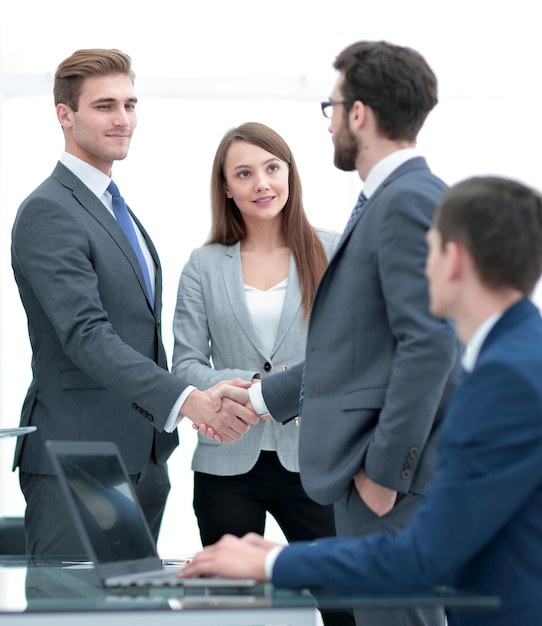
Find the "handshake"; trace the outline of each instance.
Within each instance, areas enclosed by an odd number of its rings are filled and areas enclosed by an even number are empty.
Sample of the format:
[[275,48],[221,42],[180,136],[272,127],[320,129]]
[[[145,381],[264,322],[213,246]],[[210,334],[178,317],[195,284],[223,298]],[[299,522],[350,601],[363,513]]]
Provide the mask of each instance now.
[[257,424],[260,418],[251,404],[248,390],[253,383],[239,379],[233,379],[228,381],[223,381],[204,391],[195,390],[191,392],[181,408],[181,413],[189,418],[193,423],[193,427],[203,436],[220,443],[231,443],[241,439],[251,426]]

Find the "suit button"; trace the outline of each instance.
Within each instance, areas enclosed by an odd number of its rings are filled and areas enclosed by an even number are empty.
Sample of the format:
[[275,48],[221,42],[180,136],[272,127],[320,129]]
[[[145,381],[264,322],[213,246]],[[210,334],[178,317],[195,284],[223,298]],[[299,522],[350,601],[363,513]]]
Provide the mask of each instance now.
[[411,454],[410,456],[409,454],[407,461],[410,463],[414,463],[416,459],[416,455]]
[[134,410],[138,410],[139,407],[138,406],[136,403],[132,403],[131,406]]
[[146,416],[149,422],[153,422],[154,420],[154,419],[153,415],[149,414],[146,415]]
[[267,361],[264,365],[264,370],[267,372],[269,372],[272,368],[271,364],[268,362]]
[[412,455],[417,456],[417,455],[419,451],[417,447],[413,447],[409,450],[409,454]]
[[410,471],[406,470],[403,470],[401,477],[404,479],[408,479],[410,476]]

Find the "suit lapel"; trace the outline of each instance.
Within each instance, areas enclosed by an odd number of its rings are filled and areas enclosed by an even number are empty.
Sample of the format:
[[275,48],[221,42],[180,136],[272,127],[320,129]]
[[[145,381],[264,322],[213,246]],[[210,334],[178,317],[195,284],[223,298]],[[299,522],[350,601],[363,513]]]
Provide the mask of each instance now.
[[384,180],[371,195],[365,203],[356,220],[352,223],[347,232],[342,235],[336,248],[330,258],[327,266],[322,277],[313,302],[313,311],[321,297],[321,291],[335,271],[335,262],[340,257],[345,246],[348,242],[351,234],[366,215],[370,212],[379,196],[386,187],[397,179],[405,174],[409,173],[413,170],[428,169],[426,159],[418,156],[408,160],[398,167],[390,174]]
[[[134,270],[141,288],[150,306],[152,305],[149,300],[144,278],[138,259],[128,239],[115,219],[103,204],[89,188],[63,164],[59,163],[52,174],[64,185],[71,190],[74,197],[83,208],[94,217],[97,222],[104,228],[123,252]],[[149,248],[156,267],[156,282],[155,287],[157,297],[161,292],[161,271],[157,252],[147,233],[139,221],[130,210],[131,215],[142,233]],[[160,302],[161,298],[155,297],[156,301]],[[158,313],[155,307],[155,314]]]
[[242,276],[242,271],[240,255],[240,244],[239,242],[225,250],[225,257],[222,266],[222,271],[226,292],[232,311],[235,316],[240,327],[247,337],[258,351],[265,356],[266,352],[263,347],[253,325],[252,320],[247,307]]
[[[155,268],[155,283],[154,306],[155,318],[160,319],[161,310],[162,276],[160,260],[156,249],[149,235],[139,220],[128,207],[129,212],[140,231],[145,241],[152,258]],[[141,268],[134,251],[130,244],[130,250],[132,253],[130,260],[136,271],[142,289],[146,296],[150,306],[152,306],[150,301]]]
[[530,299],[525,297],[517,302],[504,312],[502,316],[497,321],[487,336],[482,345],[478,356],[477,363],[487,349],[502,335],[507,333],[511,328],[523,323],[527,317],[540,314],[536,306],[532,303]]
[[292,255],[290,261],[288,283],[285,301],[279,323],[272,353],[268,354],[255,330],[247,305],[242,276],[242,270],[240,256],[240,244],[238,243],[226,249],[224,262],[222,266],[222,271],[227,294],[231,308],[242,330],[257,350],[266,358],[272,358],[287,334],[295,318],[301,304],[301,299],[295,263]]
[[298,312],[301,305],[301,295],[295,261],[292,254],[290,260],[287,288],[284,304],[281,315],[274,344],[272,357],[285,338]]

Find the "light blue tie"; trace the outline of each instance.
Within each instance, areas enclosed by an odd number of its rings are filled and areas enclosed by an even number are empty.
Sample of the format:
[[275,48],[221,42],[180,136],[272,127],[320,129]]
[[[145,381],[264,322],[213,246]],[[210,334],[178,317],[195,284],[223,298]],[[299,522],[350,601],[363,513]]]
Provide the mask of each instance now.
[[154,302],[153,291],[147,264],[138,240],[136,232],[124,200],[120,193],[116,184],[112,180],[107,189],[112,197],[112,205],[114,214],[117,220],[127,237],[139,261],[146,285],[150,301],[154,308]]

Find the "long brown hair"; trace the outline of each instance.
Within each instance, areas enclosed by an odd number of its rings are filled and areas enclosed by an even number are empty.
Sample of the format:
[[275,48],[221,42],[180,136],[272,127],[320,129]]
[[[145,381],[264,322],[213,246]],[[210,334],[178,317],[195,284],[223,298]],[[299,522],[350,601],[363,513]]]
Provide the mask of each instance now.
[[211,232],[206,244],[233,245],[246,237],[246,226],[242,216],[234,201],[226,196],[226,181],[224,173],[224,165],[229,148],[234,142],[245,141],[262,148],[289,165],[289,197],[282,211],[282,231],[296,264],[299,280],[305,317],[309,314],[318,283],[327,264],[327,257],[323,245],[308,220],[303,206],[301,182],[295,161],[289,147],[278,133],[261,123],[249,122],[228,131],[220,143],[214,158],[211,181],[212,225]]

